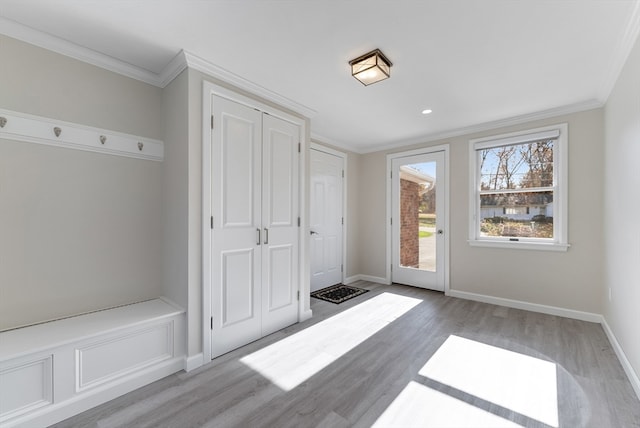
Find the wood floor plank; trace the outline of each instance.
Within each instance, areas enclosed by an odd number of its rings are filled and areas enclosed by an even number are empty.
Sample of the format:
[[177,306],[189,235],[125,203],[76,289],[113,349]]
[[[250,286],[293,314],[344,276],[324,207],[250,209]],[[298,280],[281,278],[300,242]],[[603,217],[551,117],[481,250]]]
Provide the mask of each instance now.
[[[601,326],[597,324],[448,297],[440,293],[398,285],[388,286],[360,281],[354,285],[371,291],[339,305],[312,299],[313,318],[280,331],[220,357],[208,364],[189,373],[180,372],[55,425],[56,428],[183,427],[369,427],[379,419],[409,386],[460,406],[460,415],[469,410],[527,427],[550,427],[542,421],[448,384],[421,375],[420,371],[451,335],[555,364],[558,419],[558,427],[640,427],[640,404]],[[308,376],[287,389],[268,377],[276,375],[284,357],[305,369],[318,351],[332,360],[310,371]],[[390,297],[418,303],[399,316],[393,305],[376,308],[366,304]],[[247,362],[252,356],[269,354],[270,362],[265,368],[252,368]],[[425,421],[413,420],[409,425],[428,426]],[[514,393],[528,385],[509,385]],[[342,312],[341,324],[331,321]],[[427,408],[438,403],[424,402]],[[474,419],[465,426],[474,427]]]

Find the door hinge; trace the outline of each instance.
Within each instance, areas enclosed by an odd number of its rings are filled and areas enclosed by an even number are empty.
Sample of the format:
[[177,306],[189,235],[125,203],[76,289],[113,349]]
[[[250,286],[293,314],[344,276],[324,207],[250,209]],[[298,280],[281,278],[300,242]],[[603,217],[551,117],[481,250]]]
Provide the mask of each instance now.
[[392,273],[393,269],[393,264],[391,264],[390,266],[390,270]]
[[298,146],[298,153],[301,153],[301,144],[299,141]]
[[346,177],[345,176],[345,173],[343,169],[342,171],[342,178]]
[[300,292],[298,289],[297,294],[297,299],[299,302],[300,298]]
[[393,222],[391,217],[390,220],[390,224],[393,225]]
[[390,179],[392,179],[393,174],[391,170],[390,175]]
[[341,263],[341,272],[344,272],[344,267]]
[[213,330],[213,317],[211,317],[210,320],[210,329]]
[[214,129],[214,115],[211,115],[211,129]]
[[213,223],[214,225],[214,220],[213,216],[211,216],[210,221],[210,226],[212,230],[214,228]]
[[299,228],[301,224],[301,220],[299,216],[297,219],[297,224]]
[[344,217],[342,217],[341,220],[341,224],[344,225]]

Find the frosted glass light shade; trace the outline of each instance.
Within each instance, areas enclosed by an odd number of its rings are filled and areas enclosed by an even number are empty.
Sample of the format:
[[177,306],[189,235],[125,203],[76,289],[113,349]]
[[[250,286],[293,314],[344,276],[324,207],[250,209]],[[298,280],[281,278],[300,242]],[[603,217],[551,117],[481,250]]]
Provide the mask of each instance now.
[[390,69],[392,64],[379,49],[377,49],[348,62],[350,63],[352,75],[363,84],[366,86],[386,79],[390,77]]

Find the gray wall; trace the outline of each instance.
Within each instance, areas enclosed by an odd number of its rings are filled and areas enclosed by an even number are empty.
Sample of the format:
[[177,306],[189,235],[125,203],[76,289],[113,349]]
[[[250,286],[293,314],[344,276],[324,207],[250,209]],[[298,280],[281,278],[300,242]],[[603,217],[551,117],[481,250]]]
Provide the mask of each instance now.
[[[161,295],[162,207],[162,163],[0,139],[0,329],[8,328],[154,297]],[[0,69],[0,107],[16,111],[153,138],[162,138],[160,89],[1,35],[2,65]]]
[[[456,290],[600,314],[603,276],[602,252],[603,186],[604,170],[602,160],[604,152],[603,109],[587,111],[453,138],[405,148],[394,152],[433,145],[450,144],[450,288]],[[571,247],[567,253],[470,247],[468,243],[469,189],[469,176],[468,143],[471,139],[529,129],[557,123],[569,123],[569,240]],[[360,183],[368,183],[360,188],[360,255],[359,264],[363,274],[384,278],[386,264],[386,197],[386,154],[392,151],[387,151],[362,155]]]
[[[606,168],[604,204],[605,210],[605,285],[602,296],[604,303],[604,316],[619,342],[636,374],[636,380],[640,374],[640,255],[640,64],[640,38],[636,43],[622,71],[605,107],[606,143]],[[607,297],[611,288],[611,300]]]

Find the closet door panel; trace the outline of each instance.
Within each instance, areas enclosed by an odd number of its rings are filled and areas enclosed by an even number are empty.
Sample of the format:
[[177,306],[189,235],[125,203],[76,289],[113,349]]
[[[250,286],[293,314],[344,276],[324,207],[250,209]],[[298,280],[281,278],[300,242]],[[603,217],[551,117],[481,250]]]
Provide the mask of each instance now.
[[221,114],[221,130],[223,134],[221,142],[221,152],[222,204],[221,203],[223,227],[252,227],[258,223],[254,217],[258,212],[255,205],[261,202],[255,198],[256,188],[260,183],[260,169],[255,167],[259,164],[259,153],[256,154],[255,143],[255,137],[257,132],[255,118],[240,117],[226,112]]
[[262,333],[266,335],[297,322],[298,318],[297,293],[298,289],[298,250],[299,229],[298,225],[299,205],[298,169],[299,159],[298,146],[300,139],[300,127],[271,115],[263,115],[263,209],[262,220],[264,232],[268,238],[263,243],[262,289],[264,296],[262,301],[263,315]]
[[297,137],[284,132],[280,129],[273,127],[273,118],[267,116],[269,120],[264,120],[272,126],[267,131],[265,149],[265,158],[264,195],[269,199],[265,200],[265,219],[269,227],[292,227],[297,221]]
[[261,200],[262,166],[261,162],[262,114],[253,109],[220,97],[214,97],[212,106],[216,123],[212,133],[212,209],[213,219],[211,260],[211,289],[212,329],[211,340],[213,358],[261,337],[262,290],[261,285],[262,268],[261,221]]
[[294,279],[291,275],[294,270],[292,265],[294,260],[293,251],[293,245],[286,245],[270,246],[267,254],[265,258],[267,263],[266,267],[268,270],[267,274],[269,278],[268,283],[278,285],[275,287],[269,287],[266,289],[267,295],[267,312],[273,312],[286,307],[294,303]]

